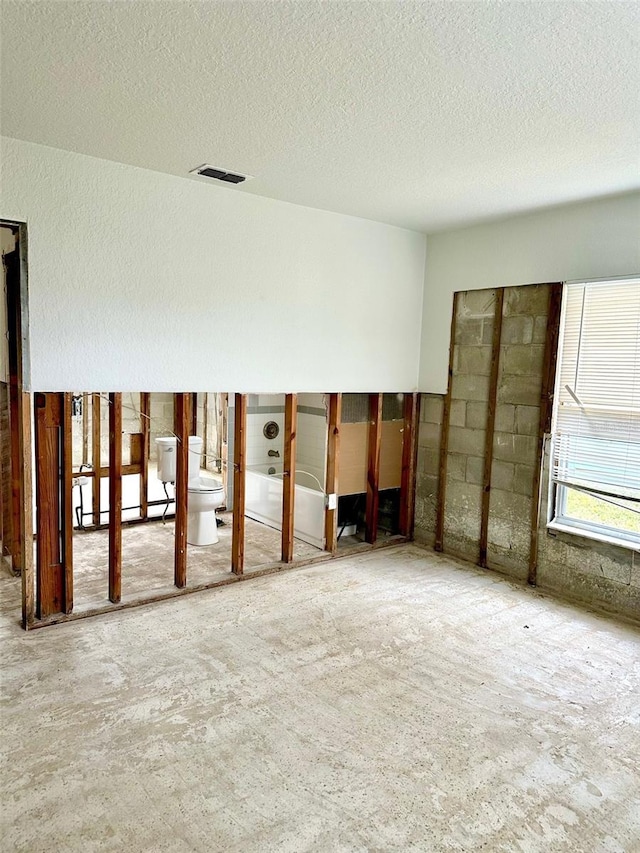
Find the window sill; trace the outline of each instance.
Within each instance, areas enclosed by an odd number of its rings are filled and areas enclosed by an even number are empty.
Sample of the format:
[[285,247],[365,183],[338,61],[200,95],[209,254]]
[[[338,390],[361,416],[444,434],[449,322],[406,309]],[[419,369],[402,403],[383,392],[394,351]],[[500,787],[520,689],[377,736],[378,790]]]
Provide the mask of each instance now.
[[547,531],[555,531],[571,535],[577,538],[585,538],[601,542],[635,552],[640,553],[640,542],[606,533],[589,529],[585,527],[565,521],[559,521],[555,520],[547,523]]

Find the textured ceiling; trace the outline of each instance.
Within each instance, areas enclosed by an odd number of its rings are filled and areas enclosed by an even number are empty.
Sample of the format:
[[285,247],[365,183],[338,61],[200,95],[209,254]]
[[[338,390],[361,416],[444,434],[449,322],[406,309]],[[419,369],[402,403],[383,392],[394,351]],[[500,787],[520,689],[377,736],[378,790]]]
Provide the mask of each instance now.
[[5,135],[187,177],[187,171],[204,162],[253,175],[256,179],[224,191],[253,193],[427,231],[544,206],[628,190],[638,186],[638,153],[640,145],[639,3],[613,2],[249,2],[187,2],[156,0],[36,2],[2,0],[2,131]]

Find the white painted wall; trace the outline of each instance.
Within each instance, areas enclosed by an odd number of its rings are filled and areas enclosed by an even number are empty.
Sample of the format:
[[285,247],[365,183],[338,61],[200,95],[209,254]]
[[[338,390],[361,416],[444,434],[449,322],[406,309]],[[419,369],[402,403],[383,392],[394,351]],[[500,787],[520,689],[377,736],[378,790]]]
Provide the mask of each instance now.
[[229,388],[237,392],[398,391],[416,388],[424,280],[425,236],[370,221],[289,204],[218,187],[6,138],[2,140],[2,216],[28,223],[31,386],[34,390],[98,390],[199,391]]
[[578,204],[569,205],[472,227],[435,234],[428,236],[419,387],[422,392],[446,393],[453,292],[457,291],[558,281],[631,275],[640,272],[640,192]]

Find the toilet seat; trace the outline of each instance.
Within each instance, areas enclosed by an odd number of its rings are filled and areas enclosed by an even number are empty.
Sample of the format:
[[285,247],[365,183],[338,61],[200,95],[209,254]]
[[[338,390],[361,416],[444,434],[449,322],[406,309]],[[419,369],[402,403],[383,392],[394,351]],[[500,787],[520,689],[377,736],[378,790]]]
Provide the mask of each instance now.
[[200,477],[193,480],[188,483],[188,492],[197,493],[211,493],[224,491],[222,482],[213,478],[206,477]]

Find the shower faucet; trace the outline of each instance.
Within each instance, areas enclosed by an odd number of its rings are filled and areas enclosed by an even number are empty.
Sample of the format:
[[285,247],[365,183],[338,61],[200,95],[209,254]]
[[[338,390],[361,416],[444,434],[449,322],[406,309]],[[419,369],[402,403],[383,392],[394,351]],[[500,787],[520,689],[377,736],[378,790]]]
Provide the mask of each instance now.
[[268,452],[268,456],[271,457],[279,458],[280,456],[279,451],[271,449]]

